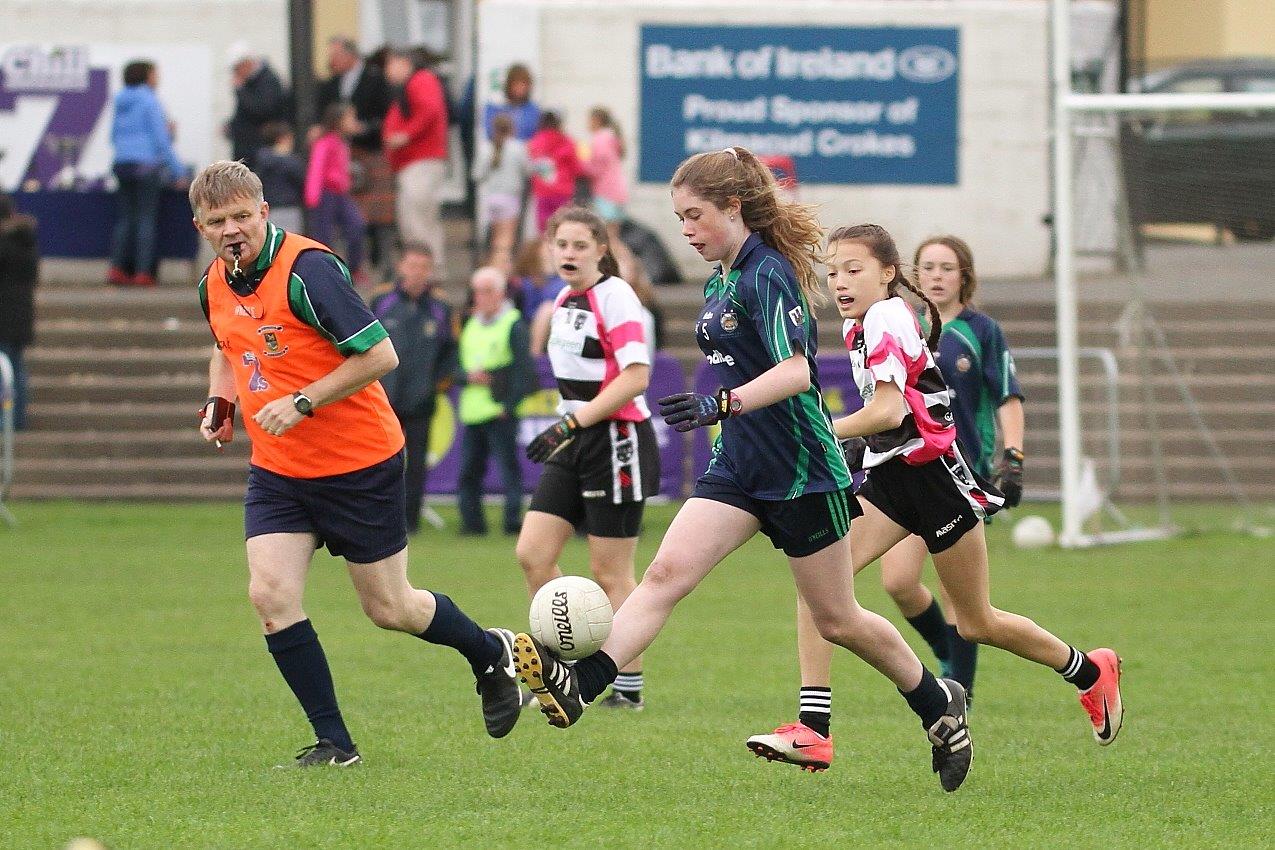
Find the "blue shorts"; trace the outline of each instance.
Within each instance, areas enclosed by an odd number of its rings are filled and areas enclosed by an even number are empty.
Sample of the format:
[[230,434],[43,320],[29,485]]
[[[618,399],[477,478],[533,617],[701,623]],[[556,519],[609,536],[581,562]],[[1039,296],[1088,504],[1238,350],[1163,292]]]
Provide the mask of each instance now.
[[381,463],[345,474],[309,479],[288,477],[254,466],[250,468],[245,500],[245,539],[271,533],[311,533],[334,555],[359,564],[373,563],[395,554],[407,546],[404,470],[404,455],[401,451]]
[[761,532],[769,538],[774,548],[782,550],[789,557],[804,557],[815,554],[848,534],[851,520],[863,514],[851,488],[821,493],[808,493],[795,499],[783,501],[762,500],[752,497],[731,481],[715,477],[703,476],[696,481],[692,496],[724,503],[748,512],[759,520]]

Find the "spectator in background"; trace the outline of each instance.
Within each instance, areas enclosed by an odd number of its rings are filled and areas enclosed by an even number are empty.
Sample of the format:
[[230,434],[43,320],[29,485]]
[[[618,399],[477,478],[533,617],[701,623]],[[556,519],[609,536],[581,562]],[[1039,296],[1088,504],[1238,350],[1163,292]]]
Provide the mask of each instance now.
[[486,105],[484,112],[484,124],[485,134],[488,139],[494,139],[495,133],[494,119],[498,115],[508,115],[513,123],[515,139],[526,142],[539,130],[541,114],[539,107],[531,99],[533,83],[532,76],[526,65],[519,63],[511,64],[506,73],[503,104],[490,103]]
[[323,114],[323,133],[312,145],[305,183],[304,200],[310,215],[310,236],[330,247],[338,229],[345,244],[345,258],[356,283],[365,284],[367,276],[363,267],[363,245],[366,222],[350,195],[351,182],[349,138],[358,132],[359,124],[352,104],[341,102],[329,105]]
[[589,111],[589,128],[591,133],[589,157],[583,165],[585,173],[592,180],[593,208],[607,225],[610,244],[615,245],[620,242],[618,225],[624,218],[629,196],[628,182],[623,170],[622,162],[627,152],[618,127],[608,109],[598,106]]
[[427,476],[430,427],[435,412],[437,395],[452,377],[458,365],[456,342],[451,307],[434,295],[434,261],[428,246],[409,244],[402,247],[394,289],[374,299],[371,305],[372,311],[386,329],[399,357],[399,365],[380,380],[404,431],[406,450],[405,484],[407,489],[406,518],[409,534],[419,531],[421,509]]
[[518,404],[534,387],[534,369],[528,349],[528,332],[519,312],[506,296],[507,279],[500,270],[485,266],[475,271],[470,281],[474,307],[460,334],[457,379],[462,386],[459,404],[459,418],[464,427],[458,497],[462,534],[486,534],[487,524],[481,497],[490,454],[494,454],[500,467],[504,489],[503,527],[506,534],[517,534],[521,529],[522,477],[517,451]]
[[232,159],[244,161],[251,168],[255,168],[256,152],[266,144],[261,131],[271,121],[291,121],[288,97],[276,72],[245,41],[237,41],[226,50],[226,60],[231,69],[235,100],[235,110],[226,127],[226,134],[232,145]]
[[515,298],[524,317],[529,317],[531,353],[536,356],[544,354],[549,332],[549,325],[557,295],[567,284],[557,273],[547,240],[538,239],[525,245],[519,255],[515,268]]
[[[384,51],[379,51],[365,59],[360,57],[357,45],[349,37],[339,36],[329,40],[327,62],[330,76],[319,85],[317,92],[318,115],[322,115],[330,104],[344,101],[353,104],[361,130],[350,138],[351,156],[352,197],[366,220],[369,249],[368,258],[372,266],[383,267],[389,264],[394,236],[394,177],[382,153],[382,127],[391,102],[390,86],[384,75]],[[316,139],[322,129],[315,127],[312,131]]]
[[556,112],[546,111],[541,116],[538,130],[528,143],[528,153],[531,161],[532,179],[532,194],[535,200],[536,224],[538,233],[543,233],[545,225],[553,213],[573,199],[576,181],[582,172],[575,141],[562,130],[561,120]]
[[446,98],[438,77],[428,69],[416,67],[408,51],[391,48],[386,57],[386,77],[392,88],[393,98],[383,126],[382,136],[386,155],[397,182],[396,211],[401,241],[425,243],[430,247],[437,266],[445,270],[444,239],[439,212],[439,193],[446,170],[448,123]]
[[268,146],[258,150],[256,172],[262,182],[264,200],[270,204],[270,221],[285,231],[300,234],[305,233],[304,222],[303,195],[306,177],[306,165],[295,152],[295,136],[290,127],[282,122],[269,122],[262,130],[264,140]]
[[12,200],[7,194],[0,194],[0,351],[10,359],[14,369],[14,424],[17,431],[26,428],[27,381],[23,355],[25,349],[34,339],[34,292],[38,279],[39,254],[36,236],[36,220],[30,216],[15,212]]
[[474,165],[473,180],[479,185],[483,216],[489,224],[489,264],[508,274],[512,269],[512,254],[522,213],[522,204],[530,172],[526,146],[514,136],[513,119],[507,114],[499,114],[493,118],[493,134],[490,142]]
[[616,242],[621,249],[615,252],[620,272],[619,276],[630,284],[638,298],[642,309],[642,322],[646,339],[653,355],[662,345],[664,338],[664,318],[663,313],[656,300],[655,289],[641,259],[631,251],[624,247],[622,242]]
[[123,70],[123,87],[115,97],[111,136],[114,149],[113,171],[118,182],[119,217],[112,236],[111,261],[106,280],[112,285],[153,286],[158,265],[157,234],[160,198],[163,187],[185,177],[186,169],[178,159],[173,148],[169,122],[155,92],[158,81],[157,67],[150,61],[132,61]]
[[353,105],[358,126],[350,138],[351,147],[356,150],[375,153],[382,149],[381,131],[391,100],[390,87],[380,67],[376,64],[363,61],[353,40],[342,35],[329,39],[327,64],[331,75],[318,86],[316,97],[319,114],[324,114],[328,107],[341,101]]

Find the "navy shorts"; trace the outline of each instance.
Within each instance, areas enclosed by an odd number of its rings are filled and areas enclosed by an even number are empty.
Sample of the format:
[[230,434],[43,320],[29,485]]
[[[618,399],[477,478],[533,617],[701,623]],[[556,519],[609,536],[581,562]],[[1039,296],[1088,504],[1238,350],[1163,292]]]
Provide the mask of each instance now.
[[406,548],[407,542],[403,451],[380,463],[346,474],[306,479],[285,476],[251,465],[245,497],[245,539],[271,533],[311,533],[334,555],[359,564],[374,563]]
[[792,500],[778,501],[756,499],[728,480],[703,475],[697,481],[691,497],[713,500],[736,507],[755,516],[761,524],[760,531],[769,538],[773,546],[791,557],[804,557],[815,554],[848,534],[851,520],[863,514],[851,488],[823,493],[809,493]]

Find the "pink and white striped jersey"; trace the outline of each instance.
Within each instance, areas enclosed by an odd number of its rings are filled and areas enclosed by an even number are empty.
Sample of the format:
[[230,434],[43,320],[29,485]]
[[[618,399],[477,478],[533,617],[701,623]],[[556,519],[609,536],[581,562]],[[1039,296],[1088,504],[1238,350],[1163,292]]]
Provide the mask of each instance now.
[[[646,336],[643,307],[628,282],[610,275],[583,292],[565,287],[556,297],[547,350],[562,401],[557,408],[562,415],[574,412],[591,400],[625,368],[633,363],[651,365],[652,359]],[[639,395],[610,416],[611,420],[638,422],[651,418],[644,396]]]
[[916,315],[901,297],[890,297],[871,306],[861,322],[847,319],[843,326],[843,336],[852,361],[854,379],[865,404],[872,400],[877,382],[893,382],[903,393],[908,411],[899,427],[868,436],[863,468],[872,468],[898,455],[910,465],[921,465],[947,454],[956,436],[950,393],[930,351],[925,345]]

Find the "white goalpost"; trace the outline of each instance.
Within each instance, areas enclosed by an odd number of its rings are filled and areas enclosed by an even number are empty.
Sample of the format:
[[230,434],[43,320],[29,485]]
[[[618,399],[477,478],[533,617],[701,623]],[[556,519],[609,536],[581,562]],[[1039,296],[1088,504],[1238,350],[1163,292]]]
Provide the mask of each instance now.
[[[1052,168],[1056,329],[1058,353],[1058,406],[1062,524],[1058,540],[1065,548],[1168,538],[1177,531],[1167,513],[1167,488],[1160,453],[1159,435],[1152,426],[1152,449],[1162,511],[1159,522],[1138,527],[1126,521],[1113,504],[1110,511],[1120,518],[1121,529],[1086,532],[1085,519],[1095,512],[1092,469],[1087,470],[1082,438],[1077,280],[1076,149],[1077,118],[1107,115],[1116,118],[1130,114],[1207,110],[1212,113],[1234,113],[1258,110],[1275,115],[1275,92],[1223,93],[1092,94],[1075,92],[1073,85],[1071,19],[1071,0],[1051,0],[1053,124]],[[1182,387],[1180,403],[1189,422],[1198,430],[1204,451],[1218,467],[1227,488],[1246,515],[1245,527],[1256,532],[1250,506],[1226,457],[1207,429],[1189,389]],[[1143,321],[1141,295],[1135,284],[1132,301],[1137,322]],[[1153,325],[1150,334],[1160,334]],[[1117,194],[1126,187],[1116,186]],[[1145,327],[1139,337],[1145,340]]]

